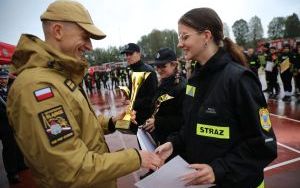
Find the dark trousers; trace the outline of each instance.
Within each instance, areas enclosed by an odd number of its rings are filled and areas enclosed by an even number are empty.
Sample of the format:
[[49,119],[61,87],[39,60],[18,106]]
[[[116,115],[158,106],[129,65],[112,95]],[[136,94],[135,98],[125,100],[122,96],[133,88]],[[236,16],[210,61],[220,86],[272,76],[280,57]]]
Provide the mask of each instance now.
[[273,93],[275,89],[276,94],[279,94],[280,90],[280,88],[277,77],[278,75],[278,71],[274,71],[270,73],[269,78],[270,79],[269,82],[269,86],[270,92],[272,92]]
[[300,91],[300,73],[299,73],[294,76],[295,86],[295,90],[298,91],[296,90]]
[[270,91],[271,90],[270,85],[271,76],[272,72],[266,71],[265,72],[265,77],[267,86],[266,90]]
[[1,137],[3,147],[2,154],[3,161],[5,170],[6,170],[7,176],[12,176],[16,175],[19,171],[25,169],[26,167],[23,156],[18,146],[14,137],[13,132],[9,126],[5,124],[1,124],[1,134],[0,139]]
[[284,91],[287,92],[292,92],[292,78],[293,74],[292,73],[289,69],[285,71],[286,72],[281,73],[281,78],[283,83]]

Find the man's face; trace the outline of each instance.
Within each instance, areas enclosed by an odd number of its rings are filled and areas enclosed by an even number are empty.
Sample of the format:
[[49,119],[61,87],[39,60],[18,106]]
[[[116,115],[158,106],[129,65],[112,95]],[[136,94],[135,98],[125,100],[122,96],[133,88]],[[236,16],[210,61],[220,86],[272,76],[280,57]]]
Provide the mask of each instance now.
[[130,53],[132,52],[126,52],[125,55],[125,57],[129,65],[133,64],[139,61],[140,61],[141,57],[141,56],[140,52],[136,52]]
[[0,87],[6,87],[8,82],[8,77],[6,78],[2,78],[1,76],[0,81]]
[[68,55],[77,59],[77,60],[81,60],[85,59],[83,54],[87,51],[91,51],[92,50],[92,46],[89,33],[88,33],[75,23],[64,23],[62,29],[63,34],[60,43],[60,47],[61,51],[67,55]]
[[254,49],[253,48],[249,48],[247,52],[249,56],[252,56],[254,53]]

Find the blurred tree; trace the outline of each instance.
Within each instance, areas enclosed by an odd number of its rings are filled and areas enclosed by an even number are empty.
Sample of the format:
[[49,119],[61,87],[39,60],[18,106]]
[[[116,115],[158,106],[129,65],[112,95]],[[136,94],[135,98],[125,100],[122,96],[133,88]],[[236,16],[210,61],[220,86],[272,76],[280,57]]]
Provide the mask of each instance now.
[[224,37],[226,37],[230,38],[230,30],[228,25],[226,24],[228,23],[223,22],[223,29]]
[[291,37],[291,38],[300,36],[300,22],[298,17],[297,14],[293,13],[292,15],[287,17],[285,24],[285,32],[284,36],[287,37]]
[[86,53],[86,57],[88,61],[90,66],[97,65],[99,65],[110,62],[116,62],[124,60],[120,53],[120,48],[118,49],[115,47],[108,47],[107,49],[99,48],[94,49],[93,51],[89,52]]
[[263,38],[263,29],[260,18],[257,16],[255,16],[251,18],[248,24],[249,31],[247,37],[247,41],[254,44],[254,46],[257,42],[259,40]]
[[270,39],[274,39],[283,38],[285,30],[285,18],[283,17],[276,17],[272,19],[268,26],[268,36]]
[[155,29],[152,32],[147,35],[142,36],[140,40],[139,40],[137,44],[141,47],[143,51],[142,52],[146,60],[153,60],[155,54],[158,50],[159,49],[163,47],[168,47],[176,51],[177,56],[180,56],[181,52],[177,47],[178,41],[177,32],[174,30],[164,30],[162,31]]
[[233,26],[232,27],[233,32],[235,37],[235,39],[237,43],[238,44],[242,46],[244,46],[246,44],[247,40],[247,35],[249,31],[248,25],[246,21],[242,19],[239,20],[234,22]]

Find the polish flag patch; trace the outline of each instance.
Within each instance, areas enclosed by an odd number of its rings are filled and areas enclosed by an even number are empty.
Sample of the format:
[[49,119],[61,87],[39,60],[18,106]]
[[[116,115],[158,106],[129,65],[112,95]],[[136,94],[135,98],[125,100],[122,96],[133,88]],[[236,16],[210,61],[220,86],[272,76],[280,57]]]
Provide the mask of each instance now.
[[39,90],[34,91],[35,98],[36,98],[38,102],[48,99],[53,97],[54,95],[50,87],[46,87],[48,88],[44,88]]

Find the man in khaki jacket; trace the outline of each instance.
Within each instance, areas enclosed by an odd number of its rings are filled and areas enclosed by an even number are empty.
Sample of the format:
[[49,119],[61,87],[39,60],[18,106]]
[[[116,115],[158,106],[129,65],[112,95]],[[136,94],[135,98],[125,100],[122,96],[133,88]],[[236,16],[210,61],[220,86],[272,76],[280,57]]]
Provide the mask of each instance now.
[[104,138],[104,133],[114,131],[114,123],[118,118],[97,117],[80,84],[83,78],[87,64],[83,57],[84,52],[92,49],[90,38],[97,39],[103,39],[106,35],[94,25],[87,10],[79,3],[72,1],[54,1],[41,16],[45,38],[45,42],[32,35],[22,35],[16,49],[13,60],[18,75],[9,93],[8,102],[8,112],[9,120],[15,132],[16,139],[22,151],[35,179],[40,187],[56,188],[61,187],[84,187],[111,188],[116,187],[116,179],[142,167],[155,169],[163,164],[157,154],[131,149],[110,153]]

